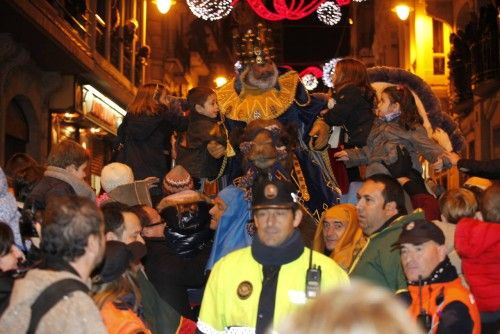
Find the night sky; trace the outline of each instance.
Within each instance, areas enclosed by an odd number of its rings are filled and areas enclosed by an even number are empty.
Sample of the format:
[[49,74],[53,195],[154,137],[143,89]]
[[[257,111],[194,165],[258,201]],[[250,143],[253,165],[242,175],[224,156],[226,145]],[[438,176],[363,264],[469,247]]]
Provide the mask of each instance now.
[[348,56],[350,48],[349,6],[342,6],[342,18],[340,22],[333,26],[327,25],[319,21],[315,12],[303,19],[296,21],[284,21],[283,38],[283,64],[289,65],[300,72],[304,68],[310,66],[317,66],[321,67],[324,63],[334,57]]

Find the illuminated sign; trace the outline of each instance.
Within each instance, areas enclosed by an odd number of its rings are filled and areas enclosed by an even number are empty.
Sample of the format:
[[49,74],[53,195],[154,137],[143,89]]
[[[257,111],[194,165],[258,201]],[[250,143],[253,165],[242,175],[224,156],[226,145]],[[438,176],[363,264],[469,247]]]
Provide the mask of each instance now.
[[126,111],[96,89],[90,85],[82,85],[82,110],[84,115],[93,122],[110,132],[116,135],[118,127],[121,123],[126,113]]

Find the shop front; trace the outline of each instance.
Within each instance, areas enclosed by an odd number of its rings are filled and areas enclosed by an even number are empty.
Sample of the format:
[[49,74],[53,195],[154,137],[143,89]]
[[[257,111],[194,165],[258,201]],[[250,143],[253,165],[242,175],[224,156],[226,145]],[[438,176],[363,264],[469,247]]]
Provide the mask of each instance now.
[[100,189],[100,174],[103,166],[110,162],[114,139],[117,134],[117,130],[127,112],[107,96],[93,86],[88,84],[82,84],[75,82],[73,86],[73,96],[74,106],[71,111],[59,112],[53,112],[51,115],[51,139],[53,144],[65,139],[72,139],[78,142],[89,151],[91,159],[90,159],[88,175],[90,175],[89,183],[98,193]]

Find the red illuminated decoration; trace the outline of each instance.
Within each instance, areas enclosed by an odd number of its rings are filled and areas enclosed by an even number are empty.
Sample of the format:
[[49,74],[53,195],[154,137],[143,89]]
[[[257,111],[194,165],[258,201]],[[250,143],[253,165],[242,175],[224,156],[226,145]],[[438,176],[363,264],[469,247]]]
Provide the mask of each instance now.
[[277,21],[285,19],[292,20],[299,20],[313,13],[325,0],[311,0],[307,1],[303,0],[298,0],[291,1],[290,5],[286,4],[286,0],[273,0],[274,12],[269,9],[264,5],[263,0],[246,0],[250,6],[258,15],[264,19],[272,21]]
[[323,74],[323,71],[319,68],[315,66],[312,66],[308,67],[298,74],[301,78],[307,74],[311,74],[315,76],[317,78],[321,78]]
[[351,1],[352,0],[336,0],[337,4],[340,6],[348,5]]

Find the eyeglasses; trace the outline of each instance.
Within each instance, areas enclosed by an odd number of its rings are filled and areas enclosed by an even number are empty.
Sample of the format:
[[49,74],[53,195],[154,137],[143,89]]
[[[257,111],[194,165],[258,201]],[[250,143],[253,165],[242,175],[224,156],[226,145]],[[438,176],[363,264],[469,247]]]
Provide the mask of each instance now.
[[147,228],[156,226],[164,224],[166,224],[166,221],[162,219],[161,221],[160,219],[160,222],[155,223],[144,226],[144,228]]

